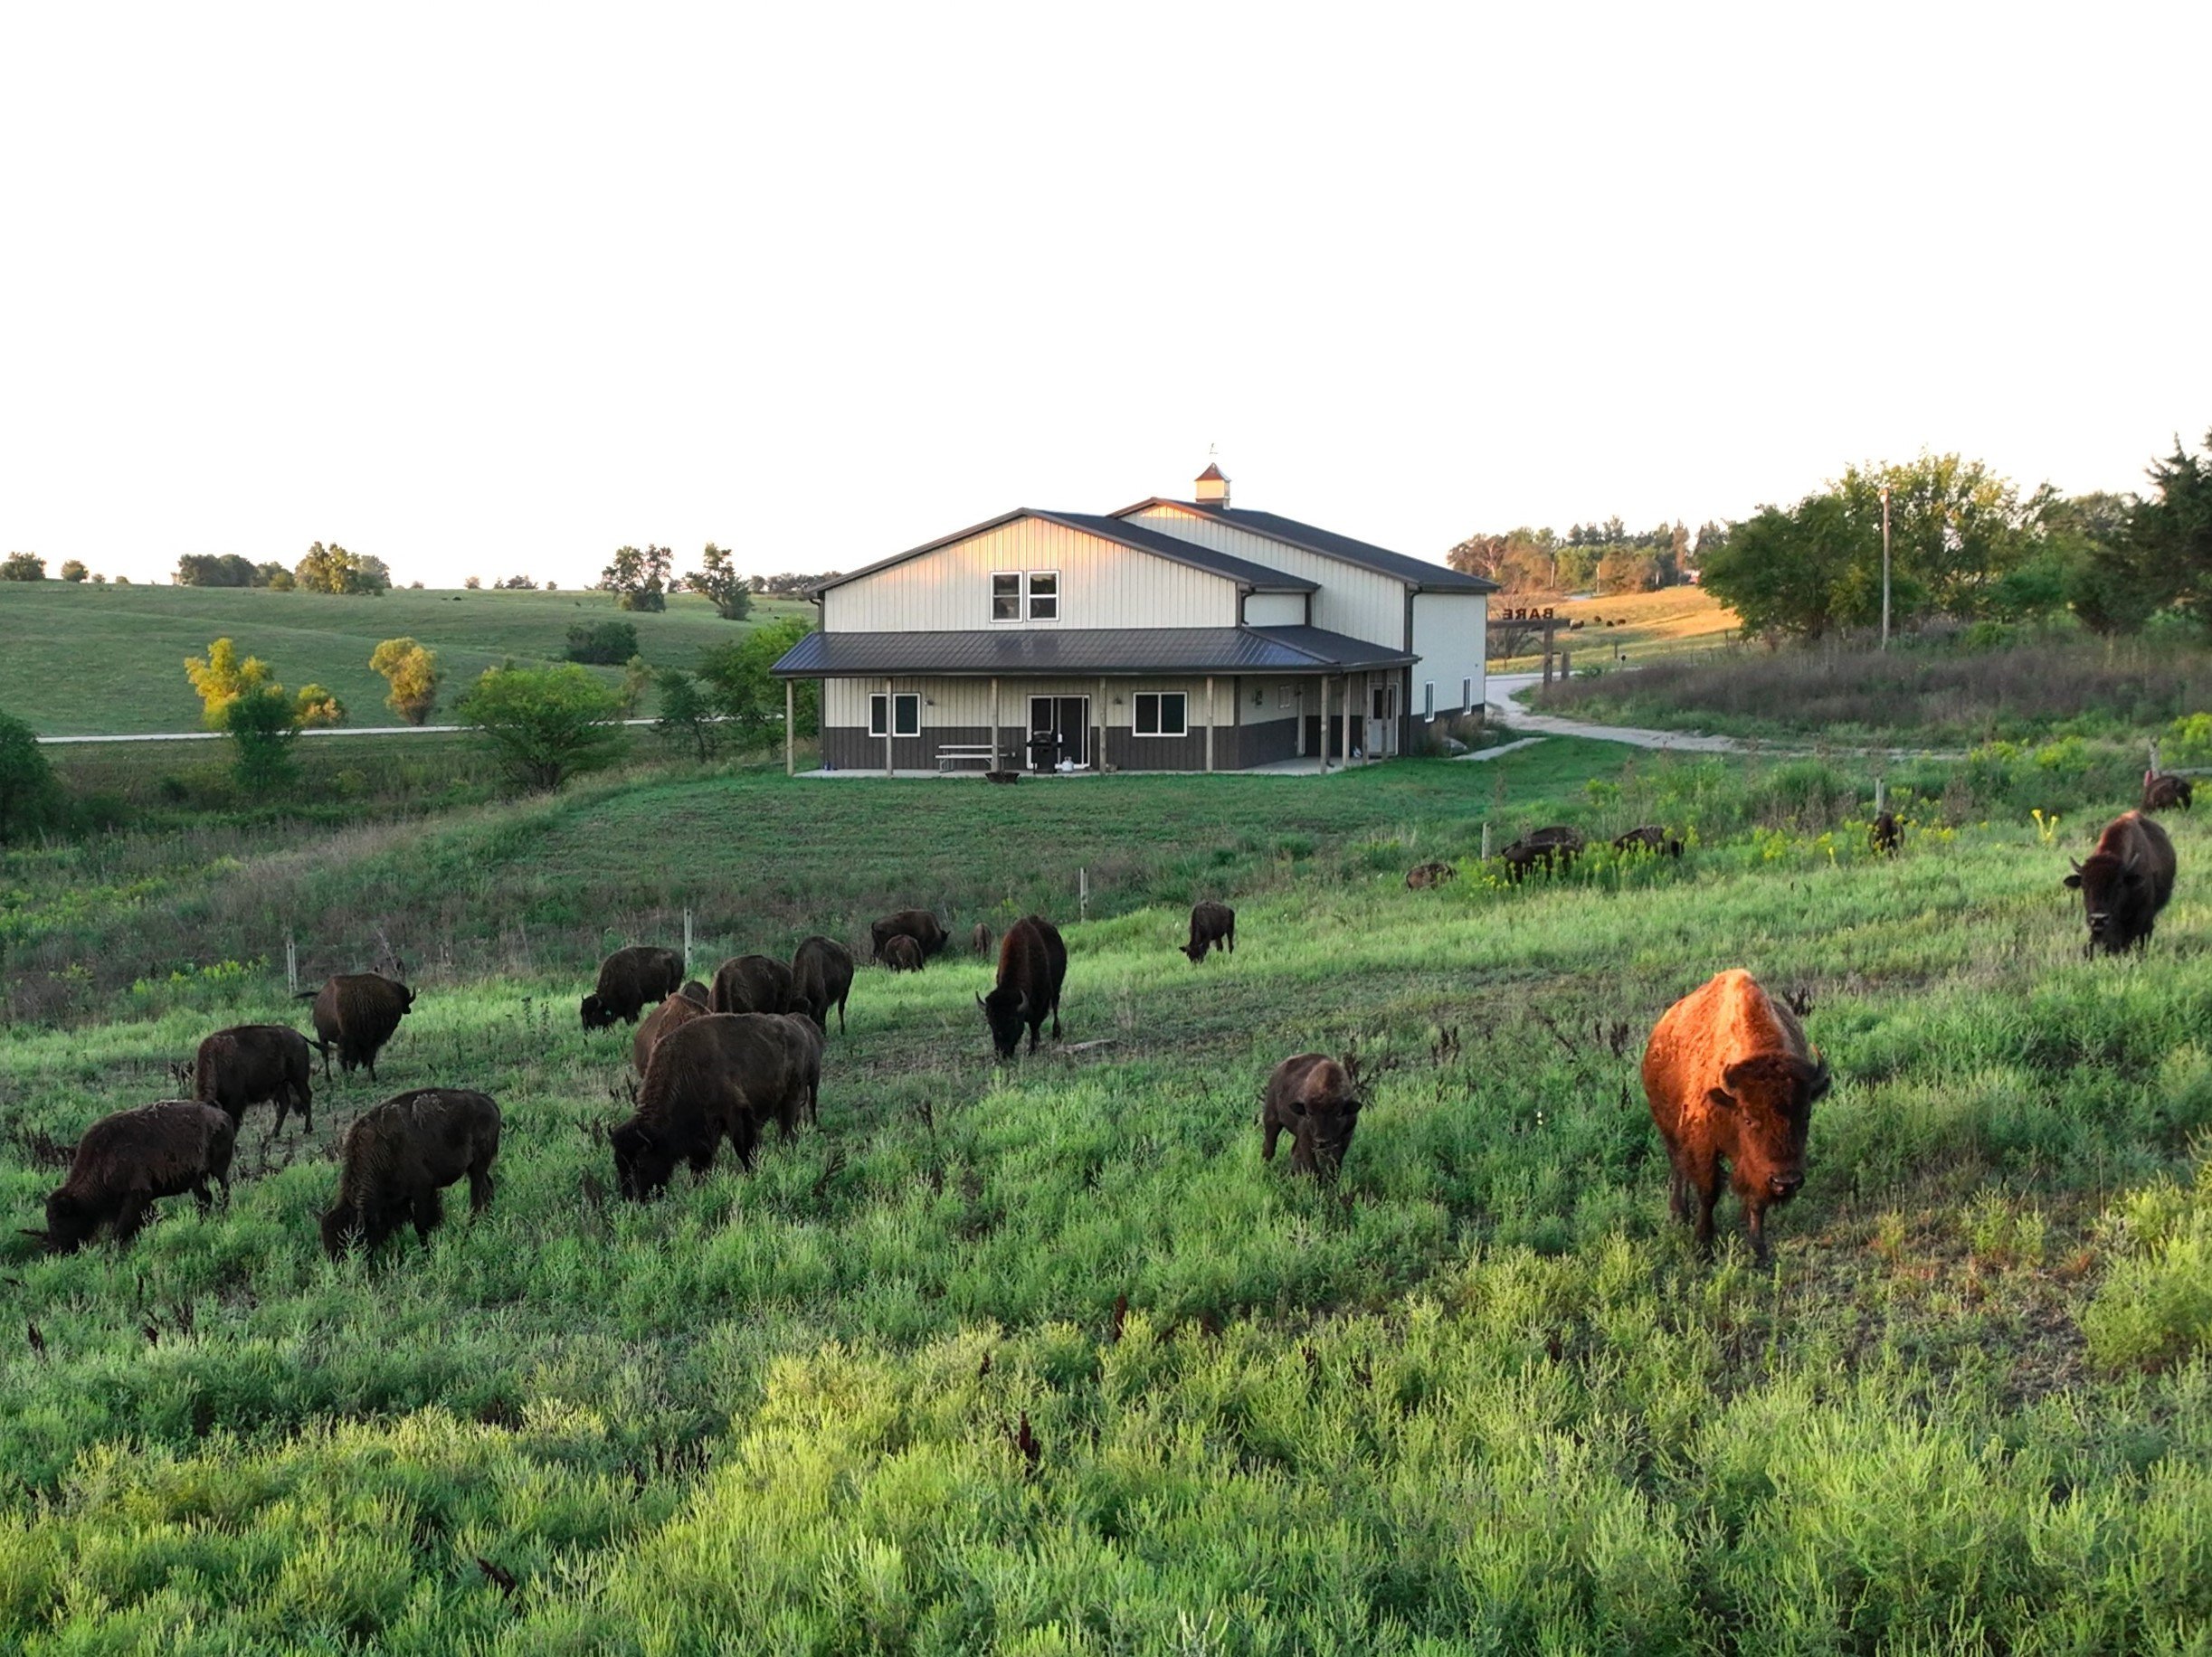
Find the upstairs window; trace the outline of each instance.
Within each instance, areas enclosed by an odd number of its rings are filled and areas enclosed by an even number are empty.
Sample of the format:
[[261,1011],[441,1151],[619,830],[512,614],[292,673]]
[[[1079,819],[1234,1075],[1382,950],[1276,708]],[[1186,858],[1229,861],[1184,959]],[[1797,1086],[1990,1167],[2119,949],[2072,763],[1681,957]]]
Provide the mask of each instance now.
[[[915,737],[920,734],[920,696],[918,693],[899,693],[888,698],[894,727],[888,734],[897,737]],[[869,736],[882,739],[886,734],[887,696],[876,693],[869,697]]]
[[1187,696],[1183,693],[1139,693],[1134,696],[1133,725],[1134,734],[1140,737],[1182,737],[1187,735]]
[[1015,621],[1021,620],[1022,608],[1022,574],[1017,572],[993,573],[991,578],[991,620],[995,622]]
[[1027,574],[1028,591],[1027,619],[1031,621],[1053,621],[1058,620],[1058,572],[1031,572]]
[[991,574],[991,620],[993,623],[1052,622],[1059,620],[1059,573],[1056,570],[1024,572],[995,572]]

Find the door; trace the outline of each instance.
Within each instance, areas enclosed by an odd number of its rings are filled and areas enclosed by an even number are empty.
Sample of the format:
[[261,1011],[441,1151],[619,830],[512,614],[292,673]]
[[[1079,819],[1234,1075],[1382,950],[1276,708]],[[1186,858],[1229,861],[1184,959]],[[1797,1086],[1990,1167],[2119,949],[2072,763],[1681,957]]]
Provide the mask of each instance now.
[[1086,696],[1030,696],[1029,763],[1031,771],[1054,771],[1063,759],[1078,768],[1088,765],[1089,698]]
[[1395,754],[1398,746],[1399,685],[1394,681],[1371,684],[1369,687],[1369,713],[1365,753],[1370,757],[1381,757]]

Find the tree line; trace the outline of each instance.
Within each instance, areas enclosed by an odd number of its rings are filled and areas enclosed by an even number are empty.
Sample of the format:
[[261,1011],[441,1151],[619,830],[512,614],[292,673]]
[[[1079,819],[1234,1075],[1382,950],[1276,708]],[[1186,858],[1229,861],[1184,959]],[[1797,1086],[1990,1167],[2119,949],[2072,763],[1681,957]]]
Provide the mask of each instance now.
[[1617,516],[1602,524],[1574,524],[1563,537],[1550,528],[1520,527],[1502,534],[1476,534],[1455,544],[1445,556],[1449,567],[1495,581],[1507,592],[1569,592],[1593,589],[1605,594],[1657,590],[1689,580],[1697,548],[1722,533],[1710,522],[1694,535],[1682,523],[1663,524],[1648,531],[1631,532]]

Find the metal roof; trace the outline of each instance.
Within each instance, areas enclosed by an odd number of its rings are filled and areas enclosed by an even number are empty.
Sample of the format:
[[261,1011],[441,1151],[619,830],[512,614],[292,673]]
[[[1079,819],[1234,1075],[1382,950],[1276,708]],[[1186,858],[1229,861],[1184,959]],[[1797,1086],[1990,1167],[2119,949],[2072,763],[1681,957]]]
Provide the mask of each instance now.
[[1009,628],[994,630],[809,633],[774,665],[774,676],[793,678],[899,676],[1122,676],[1179,673],[1305,674],[1404,666],[1419,658],[1404,651],[1309,626],[1184,629],[1105,629]]
[[1417,559],[1271,513],[1153,497],[1111,515],[1119,520],[1154,506],[1172,506],[1195,514],[1217,518],[1258,535],[1384,574],[1429,592],[1485,593],[1500,590],[1496,582],[1440,564]]

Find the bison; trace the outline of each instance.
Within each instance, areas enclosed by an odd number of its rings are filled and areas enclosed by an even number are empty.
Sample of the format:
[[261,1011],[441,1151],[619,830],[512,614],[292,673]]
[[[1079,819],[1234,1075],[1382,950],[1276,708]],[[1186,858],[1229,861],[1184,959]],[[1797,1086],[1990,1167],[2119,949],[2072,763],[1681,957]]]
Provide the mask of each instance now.
[[625,1198],[641,1200],[660,1194],[680,1160],[702,1175],[710,1168],[723,1138],[730,1138],[744,1169],[752,1169],[762,1120],[787,1110],[793,1092],[795,1043],[781,1015],[723,1014],[697,1018],[669,1032],[655,1048],[632,1115],[609,1133],[618,1189]]
[[2158,915],[2170,898],[2177,866],[2174,847],[2164,830],[2153,820],[2134,810],[2118,817],[2104,829],[2089,860],[2074,863],[2074,872],[2065,877],[2064,885],[2082,891],[2089,933],[2085,953],[2119,953],[2130,948],[2148,946]]
[[299,992],[299,999],[313,999],[312,1017],[322,1048],[326,1079],[332,1050],[335,1046],[342,1072],[348,1075],[357,1067],[366,1067],[372,1083],[376,1080],[375,1058],[412,1008],[416,993],[406,985],[375,973],[331,976],[318,990]]
[[1408,888],[1417,890],[1430,888],[1457,878],[1457,871],[1451,864],[1440,861],[1430,861],[1416,866],[1408,873],[1405,883]]
[[216,1105],[238,1126],[248,1105],[273,1101],[277,1115],[271,1132],[280,1131],[290,1110],[298,1108],[305,1131],[312,1131],[310,1044],[300,1033],[285,1026],[247,1025],[220,1031],[204,1038],[196,1051],[194,1095],[200,1101]]
[[1679,859],[1684,854],[1684,840],[1669,837],[1661,824],[1647,824],[1630,829],[1614,838],[1612,844],[1615,850],[1624,853],[1649,852]]
[[320,1236],[327,1253],[335,1258],[357,1244],[372,1255],[390,1235],[410,1217],[422,1244],[442,1222],[441,1188],[466,1176],[470,1182],[471,1212],[482,1213],[494,1195],[490,1170],[498,1152],[502,1117],[493,1099],[479,1091],[431,1087],[402,1094],[371,1108],[351,1124],[340,1143],[340,1180],[333,1207],[320,1219]]
[[782,1015],[791,1063],[790,1084],[777,1112],[783,1137],[793,1137],[802,1111],[811,1125],[819,1126],[819,1097],[825,1031],[803,1010]]
[[1877,856],[1893,857],[1901,849],[1903,838],[1903,824],[1893,811],[1884,810],[1877,814],[1869,829],[1869,848]]
[[683,960],[678,952],[656,946],[632,946],[612,952],[600,964],[594,992],[584,997],[579,1008],[584,1029],[604,1029],[618,1021],[635,1024],[643,1009],[676,991],[683,980]]
[[1291,1166],[1295,1171],[1311,1174],[1325,1182],[1334,1179],[1352,1140],[1362,1103],[1349,1068],[1338,1060],[1315,1052],[1287,1058],[1274,1068],[1265,1086],[1261,1121],[1264,1130],[1263,1158],[1273,1160],[1280,1134],[1286,1131],[1292,1135]]
[[972,952],[978,956],[989,956],[994,942],[992,933],[988,924],[979,921],[973,928],[970,938]]
[[911,938],[902,934],[887,939],[878,955],[878,961],[888,971],[895,972],[922,971],[924,959],[920,946]]
[[2140,810],[2144,812],[2174,809],[2191,810],[2193,803],[2193,785],[2188,779],[2176,775],[2158,773],[2155,770],[2147,770],[2144,775],[2141,800]]
[[948,933],[931,911],[910,908],[873,923],[870,929],[873,959],[881,961],[887,942],[897,935],[913,938],[924,961],[941,952],[948,940]]
[[753,1012],[779,1015],[793,1007],[793,971],[780,961],[756,954],[733,958],[724,962],[715,975],[709,997],[709,1010],[720,1014]]
[[1226,904],[1212,901],[1201,901],[1191,911],[1189,941],[1182,949],[1193,964],[1202,961],[1210,949],[1224,949],[1230,953],[1235,951],[1236,913]]
[[226,1111],[203,1101],[166,1101],[111,1113],[88,1127],[76,1147],[67,1180],[46,1199],[46,1229],[32,1233],[53,1253],[73,1254],[107,1224],[119,1244],[128,1244],[145,1224],[154,1201],[190,1191],[204,1212],[211,1207],[210,1179],[222,1186],[226,1203],[237,1123]]
[[667,999],[641,1021],[632,1041],[632,1065],[641,1078],[647,1074],[650,1055],[661,1038],[674,1029],[709,1012],[703,989],[697,998],[688,992],[696,986],[686,986],[685,989]]
[[1650,1111],[1672,1164],[1669,1207],[1676,1220],[1688,1220],[1690,1192],[1699,1198],[1695,1236],[1701,1254],[1710,1256],[1723,1160],[1727,1162],[1758,1258],[1768,1258],[1763,1217],[1769,1207],[1789,1201],[1804,1183],[1810,1108],[1830,1088],[1830,1072],[1789,1007],[1771,997],[1746,971],[1726,970],[1670,1008],[1655,1026],[1643,1059],[1641,1075]]
[[1067,950],[1057,927],[1040,916],[1030,915],[1010,928],[1002,940],[996,984],[988,997],[977,996],[977,1003],[984,1010],[999,1058],[1014,1056],[1024,1024],[1028,1027],[1030,1051],[1036,1051],[1043,1021],[1050,1017],[1055,1040],[1062,1036],[1059,1009],[1067,965]]
[[826,1035],[826,1015],[833,1005],[839,1012],[840,1034],[845,1031],[845,1010],[855,971],[853,956],[841,943],[817,934],[803,941],[795,952],[792,961],[793,990],[791,1010],[804,1014]]

